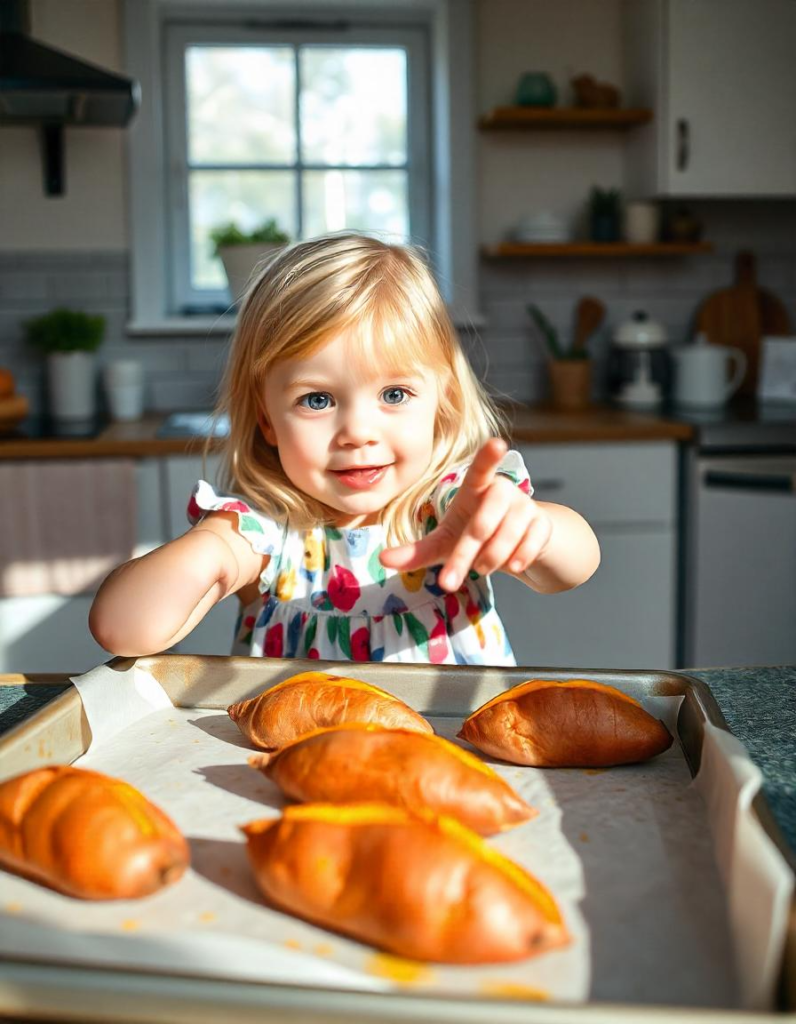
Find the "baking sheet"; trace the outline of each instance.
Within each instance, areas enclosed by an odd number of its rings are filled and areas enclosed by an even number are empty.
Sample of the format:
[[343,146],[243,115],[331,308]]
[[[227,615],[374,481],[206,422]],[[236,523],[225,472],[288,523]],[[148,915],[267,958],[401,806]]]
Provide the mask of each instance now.
[[[162,698],[140,668],[115,673],[104,667],[79,683],[94,737],[90,752],[77,763],[126,778],[172,814],[191,840],[194,870],[179,885],[143,902],[96,905],[81,904],[78,922],[74,902],[19,879],[10,879],[16,891],[4,911],[15,919],[13,949],[22,956],[28,944],[57,958],[66,956],[94,962],[156,965],[160,969],[376,990],[398,987],[436,993],[525,996],[566,1002],[583,1000],[716,1007],[749,1006],[747,987],[735,973],[728,904],[705,822],[706,810],[678,746],[646,765],[599,771],[525,769],[493,764],[541,813],[535,821],[491,841],[540,877],[553,890],[577,939],[570,948],[521,963],[472,969],[407,964],[265,908],[250,878],[237,824],[276,812],[283,802],[272,784],[244,764],[248,751],[235,725],[216,709],[162,707]],[[680,697],[647,697],[644,702],[674,730]],[[453,739],[462,717],[431,719],[441,734]],[[400,695],[399,673],[390,689]],[[229,681],[229,671],[215,677]]]

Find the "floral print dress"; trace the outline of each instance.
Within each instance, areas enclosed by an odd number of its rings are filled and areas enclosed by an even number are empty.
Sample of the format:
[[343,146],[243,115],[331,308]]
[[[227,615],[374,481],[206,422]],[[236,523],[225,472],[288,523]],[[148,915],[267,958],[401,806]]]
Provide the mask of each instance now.
[[[295,532],[236,497],[219,495],[207,481],[199,481],[191,497],[187,516],[193,525],[212,511],[235,511],[239,532],[258,553],[272,556],[259,581],[260,597],[240,613],[231,654],[238,655],[353,661],[379,661],[413,663],[515,665],[515,658],[495,607],[490,579],[472,572],[457,592],[444,592],[436,582],[441,565],[405,572],[383,568],[378,558],[386,543],[382,526],[341,529],[326,526]],[[442,478],[419,513],[425,534],[433,530],[456,493],[467,470],[466,464],[451,471]],[[509,450],[497,471],[510,477],[526,494],[534,493],[520,453]]]

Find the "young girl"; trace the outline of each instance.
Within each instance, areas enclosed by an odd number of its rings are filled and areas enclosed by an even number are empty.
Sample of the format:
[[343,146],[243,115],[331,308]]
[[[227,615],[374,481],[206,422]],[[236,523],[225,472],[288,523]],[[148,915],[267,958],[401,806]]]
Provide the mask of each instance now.
[[523,459],[500,439],[500,418],[475,378],[427,266],[416,251],[350,233],[298,243],[280,253],[257,277],[241,310],[219,407],[230,419],[223,495],[201,480],[195,488],[187,511],[193,528],[179,538],[114,570],[100,588],[90,614],[90,629],[101,646],[118,655],[142,655],[165,650],[188,634],[217,602],[237,593],[242,610],[232,653],[262,656],[409,662],[515,664],[512,652],[494,605],[489,573],[506,570],[543,594],[574,588],[592,575],[599,562],[599,547],[587,522],[567,507],[534,501]]

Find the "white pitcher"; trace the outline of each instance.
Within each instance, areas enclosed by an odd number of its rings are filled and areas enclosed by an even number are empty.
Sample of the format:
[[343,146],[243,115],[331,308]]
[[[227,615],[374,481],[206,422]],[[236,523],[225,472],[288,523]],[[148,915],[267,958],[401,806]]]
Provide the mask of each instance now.
[[711,344],[696,344],[670,350],[674,360],[674,379],[673,398],[677,405],[699,409],[710,409],[722,406],[739,388],[746,372],[747,360],[743,350]]

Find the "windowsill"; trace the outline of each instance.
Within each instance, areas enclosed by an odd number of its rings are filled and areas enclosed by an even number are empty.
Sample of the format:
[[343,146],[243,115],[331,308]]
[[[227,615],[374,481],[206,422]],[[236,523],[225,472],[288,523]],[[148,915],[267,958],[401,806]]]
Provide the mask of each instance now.
[[142,320],[127,322],[126,333],[130,337],[183,336],[188,337],[227,336],[234,330],[236,318],[233,313],[213,316],[170,317],[156,320]]
[[[126,324],[127,337],[138,338],[171,336],[190,337],[223,337],[231,335],[235,327],[236,317],[233,313],[214,316],[173,317],[149,321],[131,321]],[[477,313],[469,317],[457,316],[454,311],[450,310],[454,325],[458,330],[478,330],[487,324],[483,314]]]

